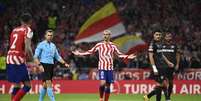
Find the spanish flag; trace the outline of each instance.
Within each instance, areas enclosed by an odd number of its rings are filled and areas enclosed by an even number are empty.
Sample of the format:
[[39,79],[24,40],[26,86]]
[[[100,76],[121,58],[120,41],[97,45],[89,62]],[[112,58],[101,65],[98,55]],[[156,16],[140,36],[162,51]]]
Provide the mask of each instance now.
[[129,54],[141,52],[147,50],[148,46],[146,42],[144,42],[140,36],[132,35],[125,35],[123,36],[118,38],[113,41],[114,45],[115,43],[121,51],[127,54]]
[[126,32],[125,29],[125,28],[119,16],[118,15],[117,11],[113,3],[111,2],[110,2],[105,5],[105,6],[101,8],[97,11],[84,23],[80,29],[79,33],[78,34],[75,39],[75,43],[88,42],[93,42],[100,41],[104,38],[102,38],[102,34],[103,30],[111,30],[112,33],[111,38],[124,34]]

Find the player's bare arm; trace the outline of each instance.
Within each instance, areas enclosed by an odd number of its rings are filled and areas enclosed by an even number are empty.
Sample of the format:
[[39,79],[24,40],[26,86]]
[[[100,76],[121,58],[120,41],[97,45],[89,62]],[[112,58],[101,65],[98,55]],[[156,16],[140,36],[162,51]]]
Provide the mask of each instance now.
[[33,59],[33,52],[31,46],[31,39],[30,38],[26,38],[25,41],[25,51],[28,56],[28,60],[32,61]]
[[136,54],[133,53],[133,54],[128,55],[128,59],[133,59],[137,57]]
[[82,56],[91,54],[91,53],[87,51],[85,52],[81,52],[77,50],[71,52],[73,53],[73,54],[78,56]]
[[92,54],[97,50],[95,49],[96,47],[95,45],[93,48],[87,51],[83,52],[77,51],[79,50],[72,51],[73,54],[79,56],[83,56]]
[[71,52],[75,55],[78,55],[79,57],[80,53],[78,50],[76,50]]
[[177,52],[176,55],[176,64],[175,69],[178,70],[180,61],[180,55],[181,57],[180,52]]
[[151,52],[149,52],[149,59],[152,66],[153,71],[155,75],[158,75],[158,71],[156,67],[155,62],[153,57],[153,53]]
[[44,72],[44,69],[38,58],[34,58],[35,65],[36,63],[38,66],[39,72]]
[[71,66],[67,63],[66,63],[62,58],[59,62],[65,66],[65,67],[69,67]]
[[132,59],[136,58],[136,54],[133,54],[127,55],[122,54],[118,56],[121,58]]

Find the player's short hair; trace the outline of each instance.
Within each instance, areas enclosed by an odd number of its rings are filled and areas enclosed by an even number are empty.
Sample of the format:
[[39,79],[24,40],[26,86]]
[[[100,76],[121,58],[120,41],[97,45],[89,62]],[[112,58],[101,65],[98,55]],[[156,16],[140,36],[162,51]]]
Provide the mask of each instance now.
[[164,32],[165,35],[171,34],[172,36],[172,33],[170,32]]
[[22,13],[20,17],[20,20],[25,23],[28,23],[31,19],[32,21],[32,15],[29,13]]
[[159,29],[155,29],[151,32],[154,34],[156,32],[160,32],[161,33],[163,32]]
[[49,33],[53,33],[55,32],[51,29],[49,29],[45,31],[45,33],[46,35],[49,31]]
[[113,33],[109,30],[105,30],[103,31],[104,35],[106,33],[112,34]]

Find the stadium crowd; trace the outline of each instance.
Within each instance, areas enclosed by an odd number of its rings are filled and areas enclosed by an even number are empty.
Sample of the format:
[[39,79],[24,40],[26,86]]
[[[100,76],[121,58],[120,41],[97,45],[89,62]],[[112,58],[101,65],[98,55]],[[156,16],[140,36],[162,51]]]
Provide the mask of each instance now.
[[[73,42],[76,35],[79,31],[79,29],[82,25],[92,14],[111,0],[7,0],[0,3],[0,56],[5,56],[7,51],[8,43],[9,35],[13,27],[19,24],[18,15],[24,11],[28,11],[32,13],[34,19],[32,28],[34,32],[33,45],[33,50],[34,50],[38,42],[42,40],[45,30],[49,28],[55,30],[54,41],[59,48],[62,57],[71,64],[71,71],[61,68],[56,70],[56,75],[66,77],[71,77],[68,79],[76,78],[72,76],[78,76],[78,72],[80,74],[77,78],[82,79],[87,79],[87,73],[89,68],[93,68],[97,67],[97,56],[76,57],[70,52],[75,49],[88,49],[94,44],[83,43],[75,45]],[[174,40],[178,45],[182,52],[181,55],[180,69],[182,70],[186,68],[200,68],[201,66],[201,14],[200,16],[201,2],[198,0],[112,0],[117,8],[118,11],[123,21],[127,31],[127,34],[134,34],[139,33],[142,35],[142,39],[147,42],[151,42],[152,30],[157,29],[168,30],[174,34]],[[149,65],[146,52],[140,54],[138,58],[129,62],[129,64],[125,64],[119,59],[115,59],[114,64],[115,64],[115,68],[119,69],[123,67],[134,68],[145,68],[149,67]],[[63,66],[61,65],[57,65],[56,67]]]

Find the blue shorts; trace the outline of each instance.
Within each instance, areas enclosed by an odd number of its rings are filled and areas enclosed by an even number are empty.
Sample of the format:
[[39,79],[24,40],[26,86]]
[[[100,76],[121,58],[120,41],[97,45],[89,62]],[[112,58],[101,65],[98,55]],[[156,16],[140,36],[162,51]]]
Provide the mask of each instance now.
[[6,67],[7,73],[7,78],[9,82],[18,83],[26,81],[30,81],[27,68],[25,64],[18,65],[12,64],[7,64],[7,69]]
[[114,82],[113,71],[111,70],[99,70],[99,80],[105,80],[107,84],[108,83],[113,83]]

